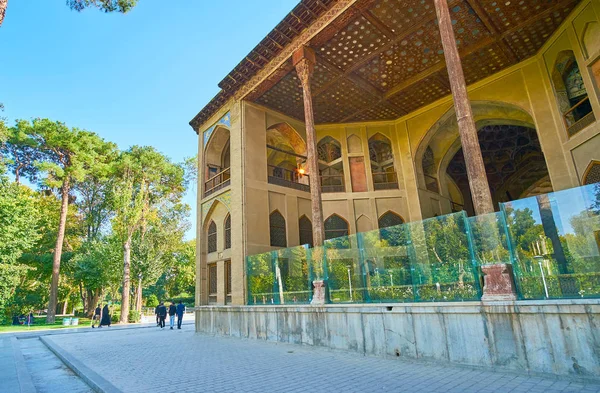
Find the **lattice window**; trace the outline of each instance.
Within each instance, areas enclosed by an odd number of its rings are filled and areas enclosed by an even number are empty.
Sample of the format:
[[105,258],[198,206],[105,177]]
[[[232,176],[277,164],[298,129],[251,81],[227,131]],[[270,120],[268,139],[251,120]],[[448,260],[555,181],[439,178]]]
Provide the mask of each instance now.
[[270,242],[271,246],[278,247],[287,247],[286,230],[285,220],[283,216],[278,211],[274,211],[270,216]]
[[325,239],[327,240],[348,235],[348,223],[344,219],[334,213],[333,215],[326,219],[324,224],[325,228]]
[[313,242],[312,223],[307,217],[303,215],[299,220],[299,224],[300,244],[308,244],[312,248]]
[[211,264],[208,266],[209,274],[209,296],[212,296],[217,294],[217,265],[215,264]]
[[598,183],[600,183],[600,163],[593,163],[586,172],[584,176],[583,183],[584,185],[588,185]]
[[217,227],[214,221],[211,221],[208,228],[208,232],[207,241],[208,245],[207,250],[208,253],[216,252],[217,250]]
[[393,212],[389,211],[388,211],[380,217],[378,221],[379,227],[380,229],[400,225],[404,223],[404,220],[398,215]]
[[231,217],[232,216],[228,215],[225,221],[224,229],[225,235],[225,249],[230,249],[231,247]]
[[226,275],[225,284],[226,295],[230,297],[232,290],[232,278],[231,265],[231,261],[229,261],[231,260],[225,261],[225,271]]

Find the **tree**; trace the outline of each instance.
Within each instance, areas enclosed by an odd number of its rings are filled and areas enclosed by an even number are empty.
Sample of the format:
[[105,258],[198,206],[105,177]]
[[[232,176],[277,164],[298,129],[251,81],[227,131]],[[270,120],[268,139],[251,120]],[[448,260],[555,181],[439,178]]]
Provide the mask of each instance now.
[[[129,11],[137,4],[138,0],[67,0],[67,5],[72,9],[79,12],[87,8],[93,7],[105,12],[116,12],[125,13]],[[8,0],[0,0],[0,26],[1,26],[5,16],[8,3]]]
[[26,121],[22,120],[16,122],[15,126],[8,128],[5,133],[6,137],[5,143],[0,148],[0,154],[4,158],[8,168],[14,174],[16,183],[20,183],[21,177],[25,177],[33,182],[37,182],[37,178],[39,171],[35,164],[43,160],[43,156],[42,152],[39,148],[38,143],[27,131],[30,127],[30,123]]
[[61,202],[61,207],[54,251],[52,277],[47,318],[47,323],[54,323],[56,310],[61,258],[67,220],[68,209],[71,189],[78,182],[82,181],[88,173],[92,172],[94,167],[106,164],[107,152],[114,148],[114,144],[108,144],[102,139],[93,133],[75,128],[69,129],[65,124],[44,119],[36,119],[29,123],[18,122],[24,140],[33,140],[37,142],[35,148],[40,154],[41,159],[36,162],[36,167],[46,176],[41,180],[42,185],[51,189],[58,189]]
[[127,323],[129,311],[131,252],[133,239],[137,232],[145,233],[149,222],[156,219],[159,210],[167,203],[178,203],[185,190],[184,171],[181,166],[174,164],[166,157],[151,147],[134,146],[127,151],[122,153],[116,167],[117,180],[113,187],[113,195],[112,200],[114,204],[115,216],[113,220],[113,229],[121,241],[123,248],[123,275],[121,313],[120,319],[121,323]]

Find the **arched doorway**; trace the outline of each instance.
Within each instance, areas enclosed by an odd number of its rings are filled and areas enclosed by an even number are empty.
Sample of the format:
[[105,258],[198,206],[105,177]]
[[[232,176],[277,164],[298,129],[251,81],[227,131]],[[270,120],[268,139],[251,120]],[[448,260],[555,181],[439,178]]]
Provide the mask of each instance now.
[[205,173],[204,192],[204,196],[208,196],[216,191],[229,185],[230,181],[230,131],[226,128],[222,126],[217,126],[210,137],[205,147],[204,158],[204,169]]
[[304,140],[296,130],[287,123],[279,123],[269,127],[266,134],[267,160],[267,170],[269,183],[305,191],[309,192],[309,176],[305,175],[306,169],[306,144]]
[[[495,208],[499,203],[553,191],[544,156],[532,117],[524,110],[513,105],[499,102],[476,102],[472,103],[473,113],[477,128],[480,146]],[[429,198],[441,201],[440,214],[446,214],[454,211],[465,210],[470,215],[474,214],[466,168],[454,110],[452,107],[425,136],[417,150],[415,162],[419,176],[419,189],[423,199]],[[428,218],[439,213],[426,212],[427,205],[423,210],[423,216]],[[436,188],[430,185],[432,179],[436,179]]]

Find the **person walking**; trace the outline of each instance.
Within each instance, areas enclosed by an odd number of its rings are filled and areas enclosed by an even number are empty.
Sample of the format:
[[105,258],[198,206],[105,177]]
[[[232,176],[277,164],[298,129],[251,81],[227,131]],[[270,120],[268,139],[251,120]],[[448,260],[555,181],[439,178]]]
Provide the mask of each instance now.
[[99,327],[100,329],[102,326],[106,326],[110,327],[111,323],[110,310],[109,312],[108,304],[107,304],[103,307],[101,315],[101,321]]
[[160,326],[160,321],[158,312],[159,310],[160,304],[155,307],[156,322],[157,326]]
[[176,311],[176,307],[173,301],[171,301],[171,303],[169,307],[168,312],[170,320],[170,330],[173,330],[174,328]]
[[92,320],[92,324],[91,327],[94,328],[95,328],[96,322],[100,327],[101,315],[101,306],[99,303],[95,310]]
[[181,329],[182,322],[184,313],[185,313],[185,306],[180,299],[179,303],[176,308],[177,316],[177,329]]
[[164,302],[161,302],[159,306],[157,311],[159,319],[159,325],[161,329],[164,329],[165,325],[165,321],[167,313],[167,310],[164,304]]

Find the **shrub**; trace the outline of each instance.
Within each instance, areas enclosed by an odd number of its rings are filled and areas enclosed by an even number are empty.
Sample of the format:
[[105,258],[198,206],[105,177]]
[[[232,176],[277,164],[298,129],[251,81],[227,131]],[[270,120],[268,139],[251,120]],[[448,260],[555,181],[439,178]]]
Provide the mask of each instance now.
[[156,295],[152,294],[150,294],[146,299],[145,306],[148,307],[155,307],[159,305],[159,301]]
[[120,319],[120,313],[116,313],[116,312],[111,315],[111,323],[118,323]]
[[139,323],[141,320],[141,313],[135,310],[130,310],[129,313],[128,318],[128,322],[131,323]]

